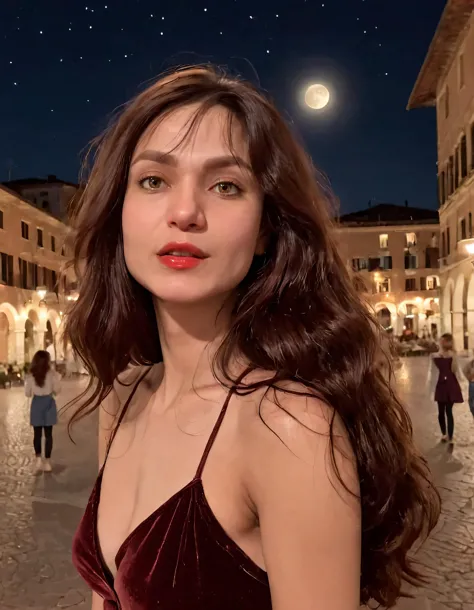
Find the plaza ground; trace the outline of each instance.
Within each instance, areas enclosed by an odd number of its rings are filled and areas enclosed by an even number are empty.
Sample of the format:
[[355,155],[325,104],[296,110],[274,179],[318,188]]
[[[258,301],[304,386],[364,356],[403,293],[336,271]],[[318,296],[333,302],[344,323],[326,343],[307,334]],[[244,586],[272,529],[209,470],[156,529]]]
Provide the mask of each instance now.
[[[0,610],[50,610],[54,608],[90,608],[90,595],[72,567],[70,557],[71,539],[85,506],[96,475],[96,422],[94,416],[74,429],[75,445],[69,440],[64,419],[55,429],[54,470],[53,474],[34,476],[31,431],[28,422],[28,406],[21,387],[0,391]],[[397,610],[474,610],[474,423],[466,404],[455,407],[456,425],[456,443],[452,451],[445,445],[440,445],[435,406],[430,397],[431,380],[427,358],[406,358],[397,374],[400,391],[412,417],[417,444],[428,458],[443,499],[443,514],[436,531],[418,555],[430,580],[428,587],[417,592],[416,600],[402,600]],[[59,404],[63,404],[78,393],[84,381],[65,381]]]

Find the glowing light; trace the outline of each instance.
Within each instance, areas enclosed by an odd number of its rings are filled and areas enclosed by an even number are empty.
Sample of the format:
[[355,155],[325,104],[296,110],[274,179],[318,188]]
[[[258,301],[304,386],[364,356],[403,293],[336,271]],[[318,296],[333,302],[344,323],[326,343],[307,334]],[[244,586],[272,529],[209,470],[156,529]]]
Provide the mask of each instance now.
[[306,105],[312,109],[316,110],[320,110],[327,106],[330,100],[330,93],[328,89],[324,85],[320,84],[313,84],[308,87],[305,93],[305,101]]
[[474,255],[474,238],[469,238],[467,239],[463,239],[458,242],[461,247],[464,251],[466,253],[471,256]]
[[41,301],[45,299],[47,292],[48,292],[46,287],[44,286],[38,286],[36,290],[38,296]]

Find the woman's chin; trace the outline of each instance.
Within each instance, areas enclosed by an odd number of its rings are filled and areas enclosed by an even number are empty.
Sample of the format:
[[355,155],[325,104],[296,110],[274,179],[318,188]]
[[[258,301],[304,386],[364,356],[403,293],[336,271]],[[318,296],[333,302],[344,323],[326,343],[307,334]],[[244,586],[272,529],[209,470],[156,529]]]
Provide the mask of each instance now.
[[201,290],[180,289],[152,291],[153,299],[162,306],[198,306],[206,304],[210,306],[215,303],[222,304],[227,296],[225,295],[213,292],[209,292]]

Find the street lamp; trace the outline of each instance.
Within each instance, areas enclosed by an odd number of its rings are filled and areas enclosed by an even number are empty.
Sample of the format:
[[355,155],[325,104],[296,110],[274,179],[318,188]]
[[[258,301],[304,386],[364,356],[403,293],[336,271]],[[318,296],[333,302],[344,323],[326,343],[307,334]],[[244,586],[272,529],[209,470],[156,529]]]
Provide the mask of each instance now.
[[474,238],[467,238],[469,239],[464,239],[459,241],[459,243],[461,247],[469,256],[473,256],[474,254]]
[[38,286],[36,289],[36,291],[40,300],[40,301],[44,301],[48,291],[46,286]]

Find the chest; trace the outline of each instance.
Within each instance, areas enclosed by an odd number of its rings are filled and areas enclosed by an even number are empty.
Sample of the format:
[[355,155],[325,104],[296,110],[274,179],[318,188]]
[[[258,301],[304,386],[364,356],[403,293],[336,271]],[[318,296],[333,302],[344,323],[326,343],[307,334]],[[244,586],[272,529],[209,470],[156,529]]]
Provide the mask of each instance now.
[[[112,574],[116,572],[115,560],[122,543],[133,534],[137,527],[190,483],[195,476],[220,411],[219,403],[202,404],[198,402],[187,405],[185,409],[170,409],[163,413],[149,407],[133,420],[121,425],[114,441],[104,470],[98,514],[98,534],[103,558]],[[209,453],[202,479],[206,497],[216,517],[232,538],[245,546],[247,537],[253,528],[253,517],[247,507],[242,486],[241,469],[241,459],[235,414],[227,414]]]

